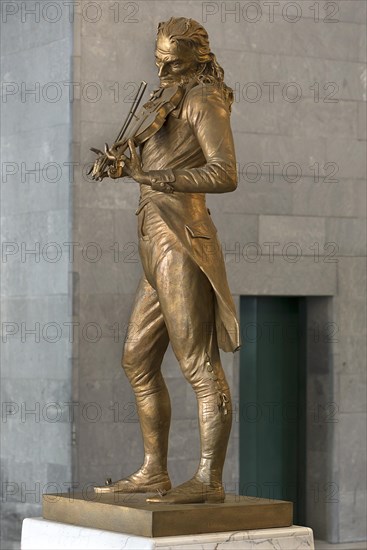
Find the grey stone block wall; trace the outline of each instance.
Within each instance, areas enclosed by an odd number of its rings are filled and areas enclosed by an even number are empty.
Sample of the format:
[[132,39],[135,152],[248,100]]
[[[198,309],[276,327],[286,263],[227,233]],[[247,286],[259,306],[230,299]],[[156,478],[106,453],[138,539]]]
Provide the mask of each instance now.
[[[307,296],[308,323],[327,331],[329,326],[338,328],[338,340],[321,346],[310,340],[308,346],[308,400],[323,409],[336,402],[338,423],[308,421],[307,480],[307,520],[319,536],[335,541],[364,539],[363,502],[365,495],[362,454],[355,454],[359,487],[350,485],[347,472],[349,457],[345,432],[353,422],[353,441],[363,441],[364,417],[363,391],[365,380],[362,367],[363,355],[353,349],[363,336],[363,272],[357,276],[353,262],[362,262],[365,255],[365,125],[363,118],[365,95],[364,6],[359,2],[335,2],[337,12],[321,3],[296,2],[296,13],[287,1],[274,4],[274,18],[262,1],[257,12],[245,2],[156,2],[136,2],[131,23],[129,15],[120,25],[108,23],[108,12],[93,26],[80,17],[75,65],[83,82],[94,79],[103,87],[104,99],[95,104],[81,101],[77,113],[76,150],[82,163],[92,160],[87,146],[101,144],[116,131],[116,118],[127,113],[129,95],[143,78],[152,86],[156,83],[153,54],[156,24],[176,14],[202,20],[210,33],[212,48],[225,69],[227,82],[234,88],[233,127],[237,150],[239,185],[234,194],[206,197],[223,246],[229,280],[233,295],[284,295]],[[88,185],[79,180],[74,212],[74,227],[79,240],[100,239],[103,248],[114,238],[134,261],[113,265],[109,257],[102,266],[79,266],[78,297],[81,317],[86,320],[102,314],[103,323],[127,322],[134,290],[141,268],[136,259],[136,230],[133,213],[139,194],[134,182],[122,185],[111,182]],[[142,458],[141,440],[136,441],[137,424],[133,422],[132,395],[119,368],[123,340],[114,343],[109,333],[92,352],[84,342],[78,347],[79,383],[84,399],[91,400],[102,390],[104,407],[115,407],[116,399],[124,408],[119,425],[106,413],[102,423],[79,428],[79,475],[82,482],[127,474],[138,467]],[[194,472],[198,454],[195,402],[182,378],[172,352],[168,350],[163,367],[175,407],[170,448],[170,469],[174,482],[182,481]],[[235,421],[225,474],[227,483],[238,483],[238,425]],[[239,356],[223,355],[229,377],[236,392]],[[340,353],[352,358],[351,375],[344,374],[345,365],[339,365]],[[330,491],[337,487],[337,502],[329,503]],[[117,104],[110,88],[122,91]],[[353,284],[356,298],[352,301],[348,287]],[[345,397],[348,392],[356,392],[356,399]],[[193,444],[184,445],[190,437]]]
[[[306,520],[317,536],[333,542],[364,540],[366,495],[364,451],[366,419],[365,388],[365,158],[365,3],[358,0],[339,0],[328,7],[325,2],[280,0],[271,7],[261,2],[136,1],[127,3],[102,0],[95,9],[83,1],[75,5],[72,39],[65,11],[62,24],[51,27],[10,22],[6,27],[6,43],[2,53],[7,81],[34,78],[62,81],[72,79],[77,85],[73,102],[25,104],[10,96],[4,123],[3,159],[12,161],[19,147],[26,162],[72,161],[76,164],[71,187],[64,171],[64,184],[22,184],[14,177],[14,184],[3,187],[2,210],[5,240],[75,241],[75,261],[33,264],[10,257],[3,270],[5,320],[47,322],[55,318],[78,323],[78,337],[72,345],[66,336],[51,348],[46,343],[21,345],[15,336],[3,348],[4,399],[32,401],[43,387],[43,399],[66,400],[72,383],[74,401],[78,404],[74,427],[73,476],[84,488],[109,476],[118,479],[139,467],[143,453],[132,393],[120,367],[124,334],[141,269],[137,249],[135,209],[138,201],[138,186],[133,181],[90,183],[85,176],[85,165],[95,158],[88,148],[112,141],[131,104],[131,98],[143,78],[152,89],[157,83],[154,59],[156,23],[173,15],[191,17],[203,22],[210,34],[212,47],[235,93],[232,121],[237,153],[239,184],[235,193],[206,197],[223,246],[230,286],[239,306],[239,295],[306,296],[308,324],[312,333],[319,330],[319,339],[309,337],[307,346],[308,400],[319,413],[308,411]],[[4,479],[70,479],[72,422],[24,427],[15,415],[4,426]],[[169,469],[176,484],[194,473],[199,453],[195,402],[170,348],[162,366],[175,405],[171,434]],[[231,489],[238,483],[238,423],[234,422],[224,479]],[[237,402],[239,355],[223,354],[223,361]],[[25,503],[8,501],[5,515],[11,527],[13,517],[34,514],[32,500]],[[33,454],[37,435],[43,444],[36,458]],[[11,421],[16,428],[16,436],[7,435]],[[15,59],[20,74],[12,73]],[[7,539],[16,538],[9,527]],[[22,450],[22,441],[27,441],[27,453]],[[32,373],[25,377],[19,367]]]
[[[71,424],[68,420],[68,408],[65,404],[71,401],[71,349],[65,323],[71,322],[71,287],[69,277],[70,266],[63,243],[71,242],[71,187],[64,163],[70,162],[71,120],[71,105],[64,95],[57,97],[64,83],[72,80],[72,29],[66,18],[52,24],[44,18],[39,2],[4,2],[1,6],[2,12],[1,35],[1,71],[2,91],[1,114],[1,239],[2,243],[1,282],[1,313],[2,331],[1,354],[1,548],[18,548],[22,518],[41,515],[41,496],[43,491],[64,490],[71,481]],[[54,18],[50,9],[47,18]],[[12,15],[11,8],[19,10]],[[29,13],[35,7],[34,14]]]

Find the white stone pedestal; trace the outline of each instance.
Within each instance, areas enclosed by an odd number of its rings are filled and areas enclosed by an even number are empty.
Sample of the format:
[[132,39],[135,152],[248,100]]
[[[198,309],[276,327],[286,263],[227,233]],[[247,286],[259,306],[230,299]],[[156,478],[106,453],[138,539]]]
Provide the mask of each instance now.
[[314,550],[313,532],[310,528],[295,526],[284,528],[277,528],[208,534],[150,538],[92,529],[46,520],[42,518],[26,518],[23,523],[21,546],[21,550],[147,550],[275,550]]

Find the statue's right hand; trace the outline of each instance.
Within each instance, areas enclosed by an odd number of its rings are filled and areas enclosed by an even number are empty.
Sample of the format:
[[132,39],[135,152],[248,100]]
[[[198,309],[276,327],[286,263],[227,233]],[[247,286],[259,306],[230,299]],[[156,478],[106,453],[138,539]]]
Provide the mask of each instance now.
[[102,181],[104,178],[109,177],[115,179],[119,178],[123,176],[123,168],[124,164],[122,156],[118,156],[117,152],[113,146],[110,150],[109,145],[105,144],[105,150],[103,153],[100,149],[91,148],[92,151],[98,155],[91,169],[88,173],[88,175],[91,174],[92,178],[97,181]]
[[95,160],[94,164],[90,173],[91,173],[92,179],[98,180],[100,181],[104,179],[106,177],[108,177],[108,173],[105,171],[103,171],[102,164],[104,161],[104,159],[102,155]]
[[110,178],[115,179],[117,179],[123,177],[123,167],[118,161],[111,165],[109,166],[107,170],[107,174]]

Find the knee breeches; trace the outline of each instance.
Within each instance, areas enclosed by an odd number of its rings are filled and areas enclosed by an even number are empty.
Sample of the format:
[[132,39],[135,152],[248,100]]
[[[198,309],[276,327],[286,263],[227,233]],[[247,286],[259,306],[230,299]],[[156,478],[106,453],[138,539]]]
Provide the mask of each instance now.
[[215,327],[215,294],[208,279],[175,235],[161,218],[153,204],[149,203],[139,212],[138,221],[139,251],[144,272],[139,284],[136,294],[123,353],[122,364],[136,394],[144,396],[159,390],[163,382],[160,368],[169,340],[185,377],[189,382],[199,397],[218,394],[218,398],[223,400],[228,387],[220,360]]

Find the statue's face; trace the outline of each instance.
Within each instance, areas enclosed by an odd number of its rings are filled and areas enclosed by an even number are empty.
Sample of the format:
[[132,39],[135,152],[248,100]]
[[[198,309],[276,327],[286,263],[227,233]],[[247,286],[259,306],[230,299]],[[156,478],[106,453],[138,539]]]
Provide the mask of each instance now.
[[160,83],[162,87],[167,87],[181,83],[195,73],[198,67],[192,49],[175,44],[165,37],[159,36],[157,42],[155,55],[156,59],[156,65],[158,68],[158,75],[160,79]]

